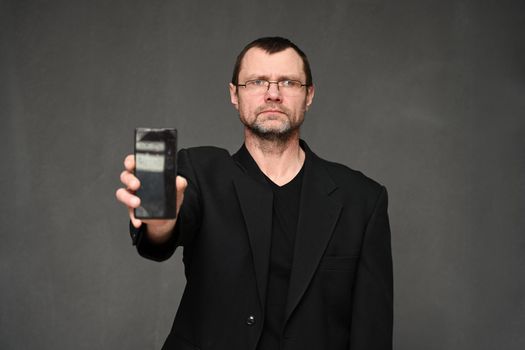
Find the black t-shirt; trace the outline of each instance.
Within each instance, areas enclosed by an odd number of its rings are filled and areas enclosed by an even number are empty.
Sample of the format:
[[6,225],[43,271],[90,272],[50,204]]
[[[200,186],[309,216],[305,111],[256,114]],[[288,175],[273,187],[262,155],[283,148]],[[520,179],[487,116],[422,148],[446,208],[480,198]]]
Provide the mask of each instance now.
[[282,331],[284,312],[287,298],[290,275],[293,261],[293,253],[299,213],[299,206],[304,168],[304,164],[299,173],[289,182],[282,186],[278,186],[263,174],[245,147],[243,145],[240,160],[250,176],[257,180],[265,183],[273,192],[272,230],[269,273],[266,297],[265,316],[263,331],[256,350],[273,350],[278,349]]

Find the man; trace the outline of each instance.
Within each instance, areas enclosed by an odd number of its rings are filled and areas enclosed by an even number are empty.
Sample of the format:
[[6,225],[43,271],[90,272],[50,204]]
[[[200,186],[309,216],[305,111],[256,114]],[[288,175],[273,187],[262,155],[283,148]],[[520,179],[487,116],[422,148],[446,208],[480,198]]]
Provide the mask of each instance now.
[[127,156],[121,179],[126,188],[117,190],[117,198],[129,208],[133,241],[142,256],[159,261],[169,258],[177,246],[182,246],[187,283],[172,329],[162,349],[198,349],[259,350],[282,349],[379,350],[392,348],[392,265],[386,189],[362,174],[341,165],[323,160],[316,156],[299,137],[300,126],[315,94],[307,56],[286,38],[260,38],[246,46],[237,59],[229,89],[232,102],[244,126],[244,145],[231,157],[227,151],[212,147],[200,147],[180,151],[177,182],[178,220],[138,220],[133,215],[133,209],[139,206],[141,200],[132,194],[141,186],[133,174],[134,158]]

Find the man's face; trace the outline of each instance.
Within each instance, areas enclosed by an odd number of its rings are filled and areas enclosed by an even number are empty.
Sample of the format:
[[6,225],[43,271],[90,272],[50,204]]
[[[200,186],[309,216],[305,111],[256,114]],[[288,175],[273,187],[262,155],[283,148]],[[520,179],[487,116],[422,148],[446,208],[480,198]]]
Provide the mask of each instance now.
[[[231,102],[239,112],[241,122],[256,135],[268,139],[284,138],[292,132],[298,129],[303,122],[305,112],[312,101],[314,94],[314,86],[302,87],[298,93],[290,94],[283,89],[279,90],[276,84],[271,84],[267,92],[254,94],[243,87],[236,87],[230,83]],[[269,54],[258,48],[251,48],[246,53],[242,61],[238,79],[240,85],[247,81],[257,79],[262,79],[271,81],[290,80],[296,80],[305,83],[306,78],[301,57],[291,48],[277,53]]]

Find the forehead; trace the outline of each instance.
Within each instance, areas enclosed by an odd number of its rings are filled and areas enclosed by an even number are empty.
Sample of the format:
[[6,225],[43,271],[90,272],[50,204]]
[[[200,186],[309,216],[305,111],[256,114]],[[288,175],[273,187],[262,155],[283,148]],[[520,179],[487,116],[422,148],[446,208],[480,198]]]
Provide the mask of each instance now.
[[259,48],[251,48],[246,53],[241,64],[241,69],[239,73],[239,78],[260,76],[263,77],[275,78],[282,77],[290,77],[305,78],[302,59],[296,51],[291,48],[288,48],[280,52],[269,54],[265,51]]

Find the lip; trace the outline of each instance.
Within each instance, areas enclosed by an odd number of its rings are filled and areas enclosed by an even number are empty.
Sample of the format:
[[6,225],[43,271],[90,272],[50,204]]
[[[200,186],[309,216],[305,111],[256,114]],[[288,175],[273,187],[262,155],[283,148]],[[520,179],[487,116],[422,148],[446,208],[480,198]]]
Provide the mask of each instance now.
[[260,113],[280,113],[284,114],[284,112],[280,110],[272,109],[270,110],[265,110]]

